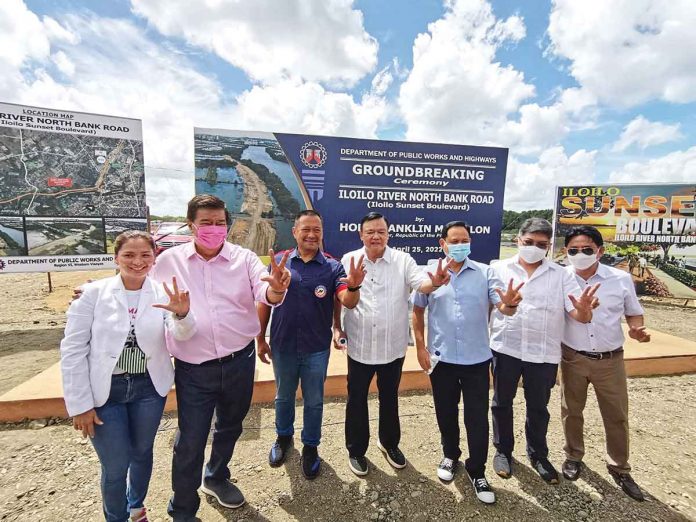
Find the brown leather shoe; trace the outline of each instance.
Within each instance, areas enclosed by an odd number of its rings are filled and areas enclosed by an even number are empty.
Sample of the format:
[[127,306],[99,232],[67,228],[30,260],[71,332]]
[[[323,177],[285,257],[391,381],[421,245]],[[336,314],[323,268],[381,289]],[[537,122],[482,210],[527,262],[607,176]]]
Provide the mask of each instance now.
[[580,475],[582,468],[582,462],[569,460],[567,458],[562,465],[562,474],[566,480],[573,481],[577,480]]
[[644,501],[645,499],[643,492],[633,479],[629,473],[619,473],[610,469],[608,471],[614,480],[628,496],[637,501]]

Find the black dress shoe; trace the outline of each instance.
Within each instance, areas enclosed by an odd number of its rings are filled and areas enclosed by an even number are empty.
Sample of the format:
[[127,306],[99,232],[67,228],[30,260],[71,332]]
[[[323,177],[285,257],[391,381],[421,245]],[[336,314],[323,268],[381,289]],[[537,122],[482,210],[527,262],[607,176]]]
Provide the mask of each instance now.
[[533,468],[547,484],[559,484],[558,474],[556,470],[547,458],[530,458],[530,461]]
[[565,479],[572,481],[577,480],[580,475],[582,468],[582,462],[569,460],[565,460],[562,466],[562,473]]
[[269,465],[272,467],[277,467],[283,464],[287,456],[288,450],[292,446],[293,440],[291,436],[278,436],[277,439],[272,446],[269,453]]
[[321,460],[318,454],[317,447],[304,445],[301,458],[302,472],[306,479],[311,480],[315,479],[319,474],[321,467]]
[[608,471],[614,480],[628,496],[637,501],[644,501],[645,499],[643,492],[633,479],[629,473],[619,473],[610,469]]

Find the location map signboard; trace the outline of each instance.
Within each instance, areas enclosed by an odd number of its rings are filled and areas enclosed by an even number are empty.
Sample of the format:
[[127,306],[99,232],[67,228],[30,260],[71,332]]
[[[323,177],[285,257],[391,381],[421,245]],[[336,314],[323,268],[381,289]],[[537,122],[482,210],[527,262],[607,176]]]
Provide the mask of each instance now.
[[361,218],[372,210],[383,214],[390,223],[390,246],[408,252],[421,264],[441,256],[438,240],[443,225],[452,220],[465,220],[472,226],[472,258],[485,263],[498,257],[508,150],[501,148],[375,140],[277,133],[267,133],[196,128],[195,132],[195,193],[212,193],[225,200],[234,217],[229,239],[262,255],[270,248],[277,250],[295,246],[291,233],[295,213],[310,208],[322,213],[324,221],[325,251],[336,257],[361,246],[358,232]]
[[554,259],[563,262],[563,238],[571,227],[581,225],[592,225],[601,232],[606,252],[601,262],[631,272],[639,293],[664,297],[679,297],[696,298],[696,184],[662,184],[627,184],[605,185],[563,186],[557,188],[555,215],[555,228]]
[[0,273],[60,271],[113,268],[113,240],[122,230],[135,229],[146,230],[146,216],[142,132],[140,120],[0,103]]

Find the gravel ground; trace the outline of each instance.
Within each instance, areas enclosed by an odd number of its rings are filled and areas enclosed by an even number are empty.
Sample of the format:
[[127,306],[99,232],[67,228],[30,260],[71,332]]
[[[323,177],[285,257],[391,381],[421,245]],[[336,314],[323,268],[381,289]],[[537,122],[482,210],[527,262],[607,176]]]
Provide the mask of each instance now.
[[[0,308],[0,361],[4,370],[0,374],[0,395],[44,370],[59,360],[58,349],[65,325],[65,314],[73,288],[89,279],[96,279],[112,275],[113,271],[93,271],[89,272],[61,272],[52,274],[54,291],[49,294],[46,274],[0,274],[0,302],[13,304]],[[649,327],[691,340],[696,339],[696,307],[688,308],[649,303],[644,303],[646,311],[646,323]]]
[[[586,468],[581,480],[549,487],[534,474],[519,448],[513,479],[502,480],[489,471],[488,476],[499,497],[496,506],[485,506],[475,499],[470,485],[461,470],[452,484],[446,485],[437,480],[436,467],[442,454],[430,393],[410,393],[401,397],[402,449],[410,462],[406,469],[397,472],[391,468],[373,443],[368,452],[371,470],[366,478],[355,477],[347,467],[343,434],[344,402],[334,401],[326,404],[321,456],[325,459],[320,477],[311,483],[303,478],[299,467],[299,454],[295,449],[284,466],[273,470],[266,465],[267,452],[274,438],[273,410],[267,405],[253,407],[247,418],[243,438],[238,444],[231,469],[234,479],[245,494],[249,504],[238,510],[223,509],[213,500],[203,499],[199,516],[202,521],[245,520],[274,521],[459,520],[514,521],[526,519],[543,520],[630,520],[665,521],[696,520],[696,437],[692,424],[696,413],[696,375],[633,379],[629,380],[633,476],[649,495],[649,500],[641,504],[628,498],[614,485],[603,463],[603,430],[595,400],[589,399],[586,418]],[[101,508],[98,487],[99,464],[92,447],[64,422],[56,425],[6,426],[0,433],[0,521],[100,520]],[[176,418],[164,418],[156,441],[154,474],[147,502],[154,521],[167,521],[166,505],[170,492],[170,465]],[[558,387],[552,396],[552,417],[549,436],[550,460],[560,467],[563,458]],[[523,441],[522,403],[517,399],[516,440]],[[374,396],[369,407],[374,415],[377,405]],[[376,423],[373,418],[372,430],[374,442]]]
[[[519,401],[516,429],[520,450],[514,478],[505,481],[489,472],[489,478],[499,497],[496,506],[483,506],[473,496],[470,485],[461,472],[450,486],[437,480],[436,466],[442,456],[430,393],[405,394],[401,400],[402,448],[410,463],[405,470],[393,471],[374,445],[368,451],[372,471],[363,479],[354,476],[347,468],[343,433],[344,401],[333,401],[326,404],[324,435],[320,453],[325,460],[322,475],[314,482],[305,481],[299,469],[299,453],[294,450],[285,466],[273,470],[266,465],[267,452],[274,439],[273,410],[269,405],[255,406],[247,417],[244,435],[236,450],[231,472],[248,499],[248,506],[236,511],[220,508],[215,501],[203,499],[199,516],[202,521],[243,520],[361,521],[372,520],[523,520],[696,520],[696,437],[692,428],[696,412],[696,375],[688,376],[630,379],[633,476],[651,497],[642,505],[627,498],[612,482],[603,464],[603,428],[594,399],[589,400],[586,423],[588,469],[580,481],[547,487],[531,470],[523,454],[523,404]],[[0,426],[0,521],[100,520],[99,467],[93,448],[63,421]],[[58,347],[65,323],[64,314],[72,287],[90,278],[110,276],[111,272],[53,273],[54,293],[48,294],[46,274],[3,275],[0,279],[0,300],[13,306],[0,307],[0,394],[59,361]],[[148,503],[153,520],[168,521],[165,509],[170,493],[171,452],[177,419],[166,417],[156,440],[155,467]],[[696,309],[646,304],[646,324],[653,328],[691,340],[696,339]],[[558,389],[552,397],[552,417],[549,438],[552,460],[559,468],[563,458]],[[376,399],[371,398],[371,411],[376,415]]]

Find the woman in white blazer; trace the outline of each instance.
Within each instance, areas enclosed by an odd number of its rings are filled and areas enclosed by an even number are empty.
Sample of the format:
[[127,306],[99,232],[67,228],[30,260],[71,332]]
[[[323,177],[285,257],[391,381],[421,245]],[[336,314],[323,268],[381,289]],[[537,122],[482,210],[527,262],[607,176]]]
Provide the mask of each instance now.
[[146,276],[155,262],[155,245],[150,235],[140,231],[126,231],[115,239],[115,261],[120,271],[118,275],[87,284],[84,288],[81,297],[73,302],[68,310],[65,335],[61,343],[61,364],[65,402],[75,428],[90,437],[101,463],[101,488],[105,519],[110,522],[147,521],[144,503],[152,471],[154,439],[162,416],[167,394],[174,381],[173,367],[165,344],[165,327],[175,339],[186,340],[195,334],[195,322],[189,310],[190,305],[188,292],[179,290],[174,278],[171,291],[165,283],[163,288]]

